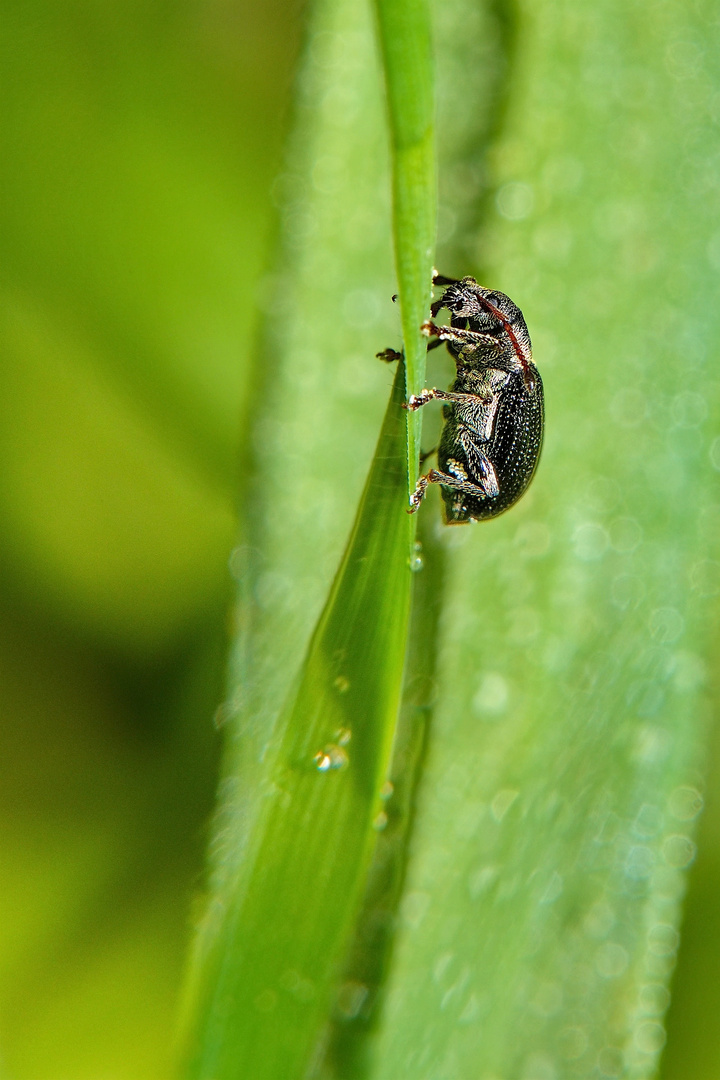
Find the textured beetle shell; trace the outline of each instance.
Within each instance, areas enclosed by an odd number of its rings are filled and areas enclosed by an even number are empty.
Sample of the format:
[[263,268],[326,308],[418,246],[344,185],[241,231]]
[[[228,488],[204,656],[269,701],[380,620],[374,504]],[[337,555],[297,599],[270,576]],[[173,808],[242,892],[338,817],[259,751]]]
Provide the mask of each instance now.
[[[542,447],[544,418],[544,400],[542,379],[532,363],[530,367],[536,381],[534,392],[528,394],[521,372],[510,373],[508,382],[501,392],[490,439],[479,444],[495,470],[500,490],[495,497],[480,498],[443,487],[442,492],[447,523],[451,524],[496,517],[515,503],[527,488],[534,474]],[[456,405],[448,405],[444,407],[445,421],[438,450],[438,464],[441,472],[450,472],[448,461],[462,462],[470,479],[479,483],[481,479],[469,461],[460,438]],[[473,373],[460,371],[451,389],[459,393],[472,393]],[[488,359],[488,369],[493,367],[492,360]]]
[[453,524],[496,517],[515,503],[527,488],[534,474],[542,447],[544,424],[544,397],[542,380],[533,362],[531,341],[522,312],[507,295],[483,288],[470,276],[450,285],[432,308],[434,314],[443,307],[450,310],[452,327],[488,334],[498,343],[465,344],[461,341],[447,341],[448,349],[457,364],[457,376],[451,388],[454,393],[475,395],[475,400],[444,405],[445,422],[438,450],[438,464],[441,472],[466,478],[469,483],[488,489],[487,472],[494,470],[497,488],[483,497],[442,485],[446,523]]

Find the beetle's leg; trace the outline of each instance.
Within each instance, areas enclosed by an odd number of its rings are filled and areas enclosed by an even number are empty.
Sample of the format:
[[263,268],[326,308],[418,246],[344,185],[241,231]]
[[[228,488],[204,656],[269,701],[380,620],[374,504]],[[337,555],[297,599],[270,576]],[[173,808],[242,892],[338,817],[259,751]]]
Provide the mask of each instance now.
[[496,399],[496,395],[490,394],[486,395],[475,393],[459,393],[451,391],[446,391],[434,389],[433,393],[434,399],[452,402],[458,404],[476,404],[479,402],[483,405],[491,405],[495,403]]
[[[385,362],[391,363],[402,359],[403,353],[392,348],[388,348],[376,354],[376,358]],[[428,343],[427,348],[428,352],[437,348],[444,343],[440,338],[436,338]]]
[[390,363],[401,360],[403,357],[403,353],[391,348],[388,348],[376,354],[376,358],[388,363]]
[[411,514],[416,512],[420,505],[425,495],[428,485],[431,481],[430,474],[419,476],[415,489],[410,497],[410,504],[407,513]]
[[[433,277],[432,281],[433,285],[441,287],[452,286],[460,284],[460,280],[443,276],[433,270]],[[445,305],[445,293],[440,298],[434,301],[431,306],[431,314],[434,319],[439,312]]]
[[[388,348],[376,354],[376,358],[388,363],[391,363],[402,359],[403,353],[392,348]],[[444,342],[438,337],[428,343],[427,348],[428,352],[440,347]]]
[[421,327],[421,331],[428,337],[435,337],[439,340],[452,342],[461,346],[473,346],[488,345],[500,350],[503,346],[497,336],[472,330],[468,330],[450,326],[440,326],[428,319]]
[[465,494],[484,499],[488,497],[488,492],[482,487],[460,478],[432,469],[429,473],[419,478],[415,489],[410,498],[410,506],[407,512],[412,514],[416,512],[425,495],[428,485],[434,483],[440,484],[441,486],[453,489]]
[[[479,479],[479,484],[483,489],[485,497],[496,497],[499,493],[499,484],[497,474],[493,464],[474,439],[465,439],[461,438],[464,454],[468,465],[473,475]],[[450,474],[465,483],[472,483],[468,478],[465,466],[449,457],[446,464]]]
[[411,395],[408,401],[402,404],[403,408],[409,411],[415,411],[435,398],[436,394],[435,388],[423,390],[420,395]]
[[433,388],[424,390],[418,395],[412,395],[407,402],[403,404],[403,408],[413,412],[434,399],[461,404],[475,404],[479,402],[484,405],[493,405],[495,397],[476,394],[462,394]]
[[438,450],[438,446],[435,447],[427,451],[420,453],[419,462],[421,466]]
[[416,411],[430,401],[436,398],[439,392],[434,388],[430,389],[425,389],[418,395],[411,395],[408,401],[401,406],[408,411]]
[[432,282],[434,286],[446,286],[458,284],[460,279],[456,279],[444,276],[440,274],[433,268],[433,275]]

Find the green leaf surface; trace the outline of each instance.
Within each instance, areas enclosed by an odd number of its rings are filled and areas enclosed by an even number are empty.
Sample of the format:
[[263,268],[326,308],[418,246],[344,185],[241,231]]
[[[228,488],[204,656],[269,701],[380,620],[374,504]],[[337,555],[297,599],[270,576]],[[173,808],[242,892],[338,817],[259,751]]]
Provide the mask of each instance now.
[[[701,805],[702,763],[717,637],[714,620],[718,586],[716,434],[720,420],[715,289],[718,198],[707,155],[718,143],[714,112],[718,83],[716,28],[709,6],[604,4],[587,11],[520,5],[504,127],[487,163],[486,219],[471,264],[484,283],[507,292],[524,308],[548,399],[544,454],[532,490],[512,513],[472,531],[446,533],[448,563],[438,657],[438,690],[391,973],[369,1076],[384,1079],[651,1077],[658,1068],[688,865],[694,857],[693,822]],[[444,248],[455,259],[468,242],[457,234]],[[459,85],[464,72],[457,62],[444,70]],[[441,159],[441,171],[463,164]]]
[[192,1073],[203,1076],[301,1077],[329,1012],[336,979],[372,852],[400,694],[397,658],[404,654],[410,586],[408,516],[398,512],[405,490],[404,371],[399,368],[374,460],[348,547],[303,665],[300,684],[280,722],[281,744],[266,751],[267,790],[251,843],[252,851],[215,948],[216,960],[208,976],[212,983],[206,1004],[207,1020]]
[[[428,317],[432,260],[436,235],[437,195],[435,147],[433,58],[430,31],[430,10],[427,0],[375,0],[383,54],[393,155],[394,233],[404,347],[407,367],[407,394],[418,394],[424,386],[426,345],[419,328]],[[408,417],[408,447],[409,477],[414,488],[420,447],[421,417],[415,412]]]

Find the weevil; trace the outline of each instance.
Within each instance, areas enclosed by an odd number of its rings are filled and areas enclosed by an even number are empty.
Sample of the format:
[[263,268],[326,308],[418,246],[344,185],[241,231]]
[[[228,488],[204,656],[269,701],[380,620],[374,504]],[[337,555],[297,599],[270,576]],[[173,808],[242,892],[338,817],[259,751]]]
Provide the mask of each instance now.
[[[409,514],[417,511],[430,483],[441,485],[446,524],[458,524],[497,517],[520,499],[535,473],[543,441],[544,401],[542,380],[532,360],[531,342],[522,312],[506,294],[482,287],[470,276],[457,280],[435,275],[432,284],[446,287],[442,296],[431,305],[431,318],[421,328],[431,340],[429,350],[445,342],[458,370],[450,391],[427,389],[409,399],[404,408],[413,411],[436,399],[443,402],[444,423],[438,448],[438,467],[421,476],[410,499]],[[434,320],[443,308],[450,312],[450,326],[437,325]],[[391,349],[377,355],[389,361],[400,356]]]

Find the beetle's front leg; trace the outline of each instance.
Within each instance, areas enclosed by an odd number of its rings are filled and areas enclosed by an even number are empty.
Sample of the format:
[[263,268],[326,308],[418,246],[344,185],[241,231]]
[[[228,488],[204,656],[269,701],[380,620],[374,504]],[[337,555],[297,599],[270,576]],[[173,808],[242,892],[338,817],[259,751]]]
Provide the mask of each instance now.
[[490,405],[494,403],[495,398],[491,396],[485,396],[477,394],[462,394],[433,388],[423,390],[419,396],[412,395],[402,407],[410,411],[415,411],[432,400],[441,400],[459,404],[475,404]]
[[427,337],[435,337],[441,341],[451,342],[460,346],[469,346],[475,348],[481,345],[491,346],[499,350],[502,349],[502,344],[496,335],[450,326],[442,326],[435,324],[432,320],[428,320],[421,325],[421,330]]
[[440,287],[460,284],[459,283],[460,279],[452,278],[442,275],[433,267],[433,273],[432,282],[433,286],[440,286]]

